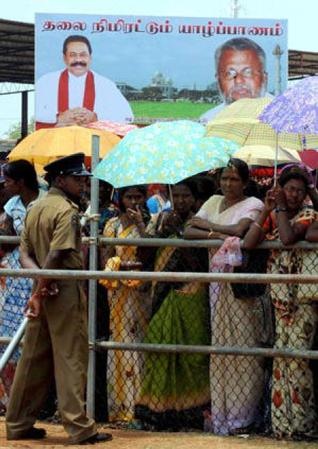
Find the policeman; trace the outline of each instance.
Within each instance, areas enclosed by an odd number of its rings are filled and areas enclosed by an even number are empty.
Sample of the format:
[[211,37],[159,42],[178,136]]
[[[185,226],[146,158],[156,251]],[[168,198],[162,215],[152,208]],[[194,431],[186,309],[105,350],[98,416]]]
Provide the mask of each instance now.
[[[21,358],[15,376],[6,417],[7,440],[41,439],[46,436],[45,430],[34,426],[38,412],[43,404],[54,375],[55,377],[59,411],[71,444],[89,444],[113,439],[110,434],[97,433],[95,422],[86,416],[84,405],[88,352],[86,300],[80,281],[70,279],[54,281],[42,278],[38,282],[28,304],[28,321]],[[26,216],[25,227],[21,237],[21,263],[23,268],[62,269],[70,270],[83,268],[80,250],[81,238],[78,208],[77,204],[83,192],[85,180],[90,174],[84,166],[84,153],[77,153],[70,156],[61,158],[44,167],[51,187],[45,197],[37,201]]]

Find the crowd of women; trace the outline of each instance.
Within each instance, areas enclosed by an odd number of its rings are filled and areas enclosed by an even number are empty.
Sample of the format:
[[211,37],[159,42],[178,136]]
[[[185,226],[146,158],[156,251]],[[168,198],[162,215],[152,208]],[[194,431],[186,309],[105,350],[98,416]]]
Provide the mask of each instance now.
[[[299,240],[318,242],[318,194],[307,170],[295,164],[282,170],[276,186],[268,189],[265,197],[249,182],[249,167],[240,159],[232,159],[215,177],[202,175],[188,179],[171,187],[170,198],[163,186],[152,188],[152,199],[145,186],[132,186],[120,189],[110,198],[111,189],[101,186],[107,193],[100,205],[100,228],[102,236],[121,238],[174,238],[219,240],[219,246],[208,250],[202,246],[174,247],[105,246],[100,250],[100,267],[106,271],[139,270],[162,272],[211,272],[224,273],[254,270],[258,264],[261,271],[271,273],[308,274],[317,272],[315,251],[292,247]],[[112,422],[124,422],[147,429],[172,430],[199,428],[220,435],[231,435],[256,432],[269,432],[278,437],[315,438],[317,422],[314,377],[315,369],[306,358],[262,357],[196,353],[133,352],[126,350],[109,350],[105,362],[105,390],[107,398],[107,419]],[[101,335],[115,342],[249,347],[270,346],[278,348],[306,350],[313,348],[316,330],[318,292],[315,284],[258,284],[254,285],[217,282],[206,284],[189,279],[182,282],[119,280],[100,280],[99,297],[107,306],[99,320],[105,328]],[[18,173],[13,162],[4,169],[5,184],[13,196],[4,206],[0,232],[5,235],[19,234],[26,209],[40,194],[33,174],[24,177],[27,168]],[[1,311],[0,334],[12,336],[18,312],[22,318],[24,305],[31,288],[30,281],[7,278],[1,285],[3,302]],[[277,239],[288,248],[267,250],[254,250],[262,241]],[[3,388],[0,399],[4,408],[9,393],[10,377],[6,369],[2,374]],[[10,252],[3,246],[2,264],[17,267],[10,260],[17,248]]]

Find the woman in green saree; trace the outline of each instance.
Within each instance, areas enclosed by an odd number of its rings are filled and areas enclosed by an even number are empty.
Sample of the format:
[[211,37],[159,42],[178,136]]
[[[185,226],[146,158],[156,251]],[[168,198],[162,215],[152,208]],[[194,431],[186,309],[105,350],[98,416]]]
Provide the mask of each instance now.
[[[210,396],[209,385],[209,356],[200,354],[168,353],[147,353],[145,359],[145,367],[142,377],[141,393],[136,410],[136,417],[140,419],[144,425],[161,430],[169,428],[175,430],[179,430],[185,427],[203,427],[203,410],[209,407]],[[190,281],[188,282],[152,282],[152,318],[149,325],[144,342],[162,344],[209,345],[209,314],[207,289],[206,285]],[[172,187],[174,210],[162,213],[158,220],[157,235],[163,237],[173,237],[180,238],[183,234],[184,225],[193,214],[196,197],[194,184],[183,182]],[[181,248],[163,247],[157,251],[155,263],[155,271],[165,272],[208,272],[208,260],[206,248]]]

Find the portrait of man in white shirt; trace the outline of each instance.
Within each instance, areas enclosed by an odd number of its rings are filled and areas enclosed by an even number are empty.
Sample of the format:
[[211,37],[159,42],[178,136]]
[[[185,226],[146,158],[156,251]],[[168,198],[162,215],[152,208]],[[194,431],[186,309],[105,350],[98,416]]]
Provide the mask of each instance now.
[[200,118],[200,122],[205,124],[212,119],[228,105],[241,98],[257,98],[266,96],[270,96],[267,90],[268,75],[266,69],[266,55],[263,49],[255,42],[247,38],[231,38],[215,50],[215,60],[216,72],[215,77],[218,83],[219,93],[223,100],[221,104],[205,112]]
[[66,38],[63,44],[63,60],[66,67],[62,70],[48,73],[40,77],[36,83],[36,125],[37,129],[44,127],[65,126],[73,124],[82,125],[98,120],[109,120],[127,124],[132,121],[134,117],[129,103],[113,81],[91,70],[92,56],[92,48],[88,39],[81,35],[71,35]]

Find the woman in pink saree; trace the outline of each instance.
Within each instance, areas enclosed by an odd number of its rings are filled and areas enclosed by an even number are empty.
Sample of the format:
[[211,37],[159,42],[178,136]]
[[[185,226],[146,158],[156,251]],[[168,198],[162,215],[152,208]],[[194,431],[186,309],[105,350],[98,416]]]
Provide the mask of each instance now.
[[[210,272],[233,272],[233,265],[231,261],[231,253],[235,259],[235,249],[239,249],[238,241],[245,233],[249,227],[251,222],[255,220],[263,208],[263,203],[255,197],[246,197],[244,192],[249,176],[248,166],[242,161],[238,159],[231,159],[227,167],[222,170],[220,180],[220,187],[223,195],[213,195],[202,207],[186,228],[185,237],[191,239],[227,239],[222,249],[218,251],[218,255],[227,254],[227,258],[214,257],[217,249],[211,248],[210,253]],[[234,434],[249,431],[258,419],[259,407],[264,388],[262,359],[256,357],[211,355],[210,362],[211,416],[211,431],[216,434],[223,435]],[[259,330],[257,303],[254,299],[235,299],[230,283],[216,283],[210,283],[211,331],[211,345],[248,347],[257,346]]]

